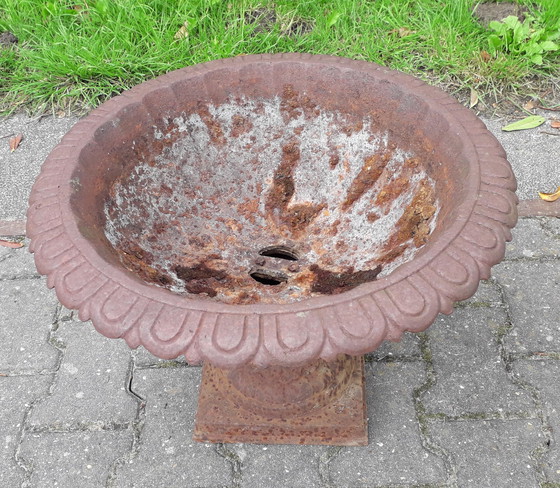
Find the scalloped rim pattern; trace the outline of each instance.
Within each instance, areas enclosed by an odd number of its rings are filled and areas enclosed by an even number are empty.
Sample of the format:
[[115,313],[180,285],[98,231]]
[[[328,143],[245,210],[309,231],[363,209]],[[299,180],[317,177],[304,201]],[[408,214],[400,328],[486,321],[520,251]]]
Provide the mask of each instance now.
[[[503,259],[506,241],[511,239],[511,231],[517,220],[516,181],[503,148],[477,117],[444,92],[410,76],[366,62],[330,56],[298,54],[254,55],[214,61],[177,70],[142,84],[108,101],[74,126],[47,158],[33,187],[28,208],[27,230],[38,271],[48,277],[48,287],[54,287],[60,302],[70,309],[77,309],[81,320],[91,320],[98,331],[107,337],[123,338],[132,349],[141,345],[160,358],[173,358],[183,354],[191,364],[207,360],[218,367],[231,368],[249,362],[259,365],[297,365],[319,358],[330,360],[340,353],[355,355],[367,353],[377,348],[383,340],[398,340],[404,331],[420,332],[428,327],[439,313],[451,314],[454,302],[473,296],[480,280],[489,278],[491,266]],[[99,127],[128,105],[141,102],[152,90],[168,88],[178,80],[241,64],[239,63],[315,63],[368,73],[396,84],[404,91],[419,96],[449,122],[451,128],[460,136],[471,165],[471,178],[466,184],[473,196],[459,211],[456,221],[428,251],[383,278],[338,295],[318,297],[283,305],[254,305],[236,306],[181,297],[166,290],[144,284],[102,259],[88,241],[79,232],[69,204],[71,188],[70,178],[81,150]]]

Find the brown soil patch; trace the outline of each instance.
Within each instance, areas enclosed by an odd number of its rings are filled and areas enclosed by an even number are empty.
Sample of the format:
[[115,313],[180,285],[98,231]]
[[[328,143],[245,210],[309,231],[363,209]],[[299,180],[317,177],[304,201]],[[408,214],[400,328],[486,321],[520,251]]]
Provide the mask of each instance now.
[[492,21],[500,21],[509,16],[517,16],[522,23],[525,18],[525,15],[528,10],[525,6],[510,2],[501,2],[497,3],[491,2],[481,3],[473,12],[474,17],[482,24],[486,27]]

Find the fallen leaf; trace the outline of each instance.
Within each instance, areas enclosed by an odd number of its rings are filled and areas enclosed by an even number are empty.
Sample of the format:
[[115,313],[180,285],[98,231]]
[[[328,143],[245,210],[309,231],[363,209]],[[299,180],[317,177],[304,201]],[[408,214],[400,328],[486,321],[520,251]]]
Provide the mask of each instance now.
[[404,27],[402,27],[398,29],[399,37],[405,37],[415,33],[416,32]]
[[189,35],[188,30],[189,26],[189,22],[187,21],[186,21],[175,34],[174,38],[179,40],[188,38]]
[[545,122],[545,118],[541,116],[533,115],[503,127],[502,128],[503,131],[512,131],[530,129],[537,127],[541,125]]
[[547,193],[539,192],[539,195],[541,199],[549,202],[553,202],[560,198],[560,187],[558,187],[556,191],[553,193]]
[[556,129],[560,129],[560,120],[553,119],[550,123],[551,127]]
[[477,93],[475,90],[471,88],[470,93],[470,100],[469,107],[472,108],[478,104],[479,100],[479,98]]
[[10,137],[9,143],[10,151],[13,152],[17,149],[21,142],[23,138],[23,134],[19,134],[15,136],[11,138]]
[[534,100],[530,100],[524,104],[523,107],[525,110],[529,111],[535,108],[536,107],[536,103]]
[[487,51],[483,50],[480,53],[481,59],[485,62],[489,62],[492,58],[492,57]]
[[402,38],[410,35],[416,33],[416,32],[404,27],[400,27],[399,29],[394,29],[388,32],[391,34],[398,34],[398,36]]
[[0,240],[0,246],[11,248],[20,248],[24,246],[24,244],[20,242],[7,241],[5,240]]

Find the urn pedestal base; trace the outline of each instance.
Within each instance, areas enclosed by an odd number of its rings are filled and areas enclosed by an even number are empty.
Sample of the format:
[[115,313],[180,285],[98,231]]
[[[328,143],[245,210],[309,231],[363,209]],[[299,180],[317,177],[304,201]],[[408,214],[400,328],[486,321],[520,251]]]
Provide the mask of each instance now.
[[340,355],[335,361],[329,362],[318,360],[301,367],[274,367],[261,368],[250,365],[231,370],[220,369],[209,364],[204,365],[193,439],[203,442],[344,445],[353,446],[368,445],[363,357]]

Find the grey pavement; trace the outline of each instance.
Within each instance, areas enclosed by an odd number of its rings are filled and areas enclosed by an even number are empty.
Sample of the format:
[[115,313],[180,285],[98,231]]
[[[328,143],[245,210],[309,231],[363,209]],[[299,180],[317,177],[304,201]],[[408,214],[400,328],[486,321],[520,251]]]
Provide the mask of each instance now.
[[[560,219],[547,217],[521,219],[507,248],[506,260],[494,268],[491,279],[482,282],[475,296],[457,305],[453,315],[439,317],[424,334],[407,334],[400,343],[385,343],[366,358],[366,386],[370,444],[364,447],[303,446],[196,443],[192,438],[201,368],[188,365],[184,360],[162,361],[142,349],[130,351],[123,342],[104,338],[62,306],[36,270],[26,244],[22,249],[0,248],[0,488],[43,487],[257,488],[266,487],[393,488],[397,487],[560,488]],[[8,152],[6,139],[0,139],[0,220],[23,220],[29,189],[45,156],[76,119],[30,119],[20,116],[0,120],[0,136],[22,132],[25,138],[15,153]],[[518,176],[521,199],[534,198],[536,190],[554,190],[560,183],[560,137],[535,131],[500,133],[501,121],[486,121],[502,142]]]

